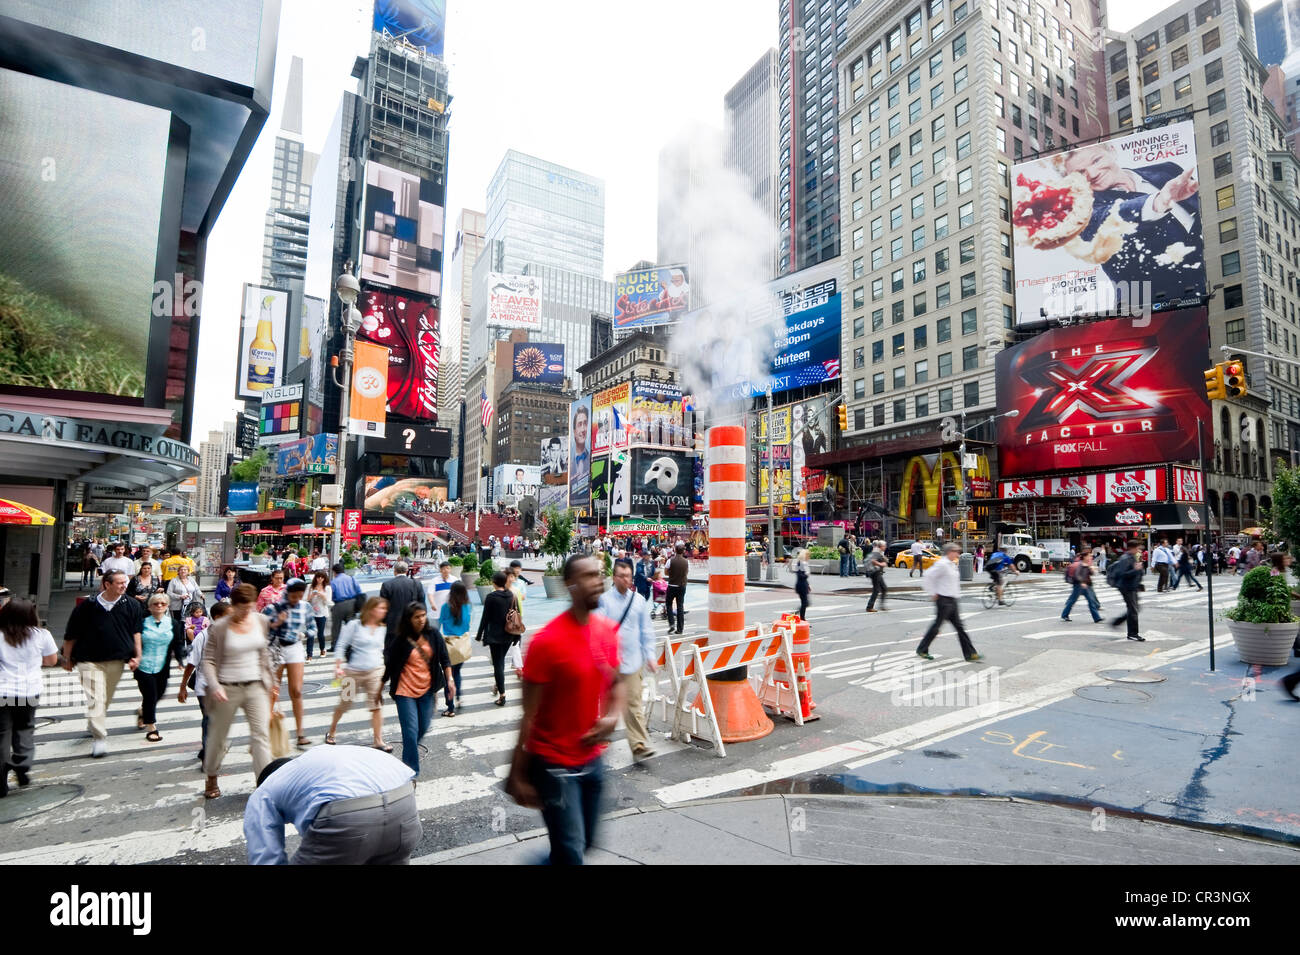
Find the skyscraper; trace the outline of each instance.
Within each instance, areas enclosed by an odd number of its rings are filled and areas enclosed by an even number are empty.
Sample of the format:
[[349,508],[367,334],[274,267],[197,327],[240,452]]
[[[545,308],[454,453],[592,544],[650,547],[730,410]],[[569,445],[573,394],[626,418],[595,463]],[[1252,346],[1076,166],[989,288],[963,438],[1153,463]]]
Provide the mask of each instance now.
[[445,425],[456,429],[459,417],[458,410],[464,399],[464,385],[468,371],[468,342],[471,310],[473,269],[483,247],[486,218],[485,213],[462,209],[457,222],[456,235],[444,281],[440,336],[442,351],[439,375],[439,394],[443,412],[439,417]]
[[[753,198],[767,211],[773,224],[779,222],[776,184],[780,117],[777,98],[778,60],[775,49],[769,49],[725,95],[724,163],[744,175],[751,184]],[[775,277],[779,270],[777,250],[773,247],[770,276]],[[691,276],[696,282],[702,277]]]
[[303,81],[302,58],[294,56],[291,62],[279,133],[276,138],[271,188],[271,200],[265,218],[262,283],[275,288],[288,288],[290,282],[304,279],[309,228],[311,183],[319,158],[318,154],[305,150],[302,138]]
[[836,257],[840,247],[839,159],[837,137],[837,51],[848,38],[848,15],[862,0],[779,0],[780,155],[779,226],[780,235],[779,272],[784,275]]

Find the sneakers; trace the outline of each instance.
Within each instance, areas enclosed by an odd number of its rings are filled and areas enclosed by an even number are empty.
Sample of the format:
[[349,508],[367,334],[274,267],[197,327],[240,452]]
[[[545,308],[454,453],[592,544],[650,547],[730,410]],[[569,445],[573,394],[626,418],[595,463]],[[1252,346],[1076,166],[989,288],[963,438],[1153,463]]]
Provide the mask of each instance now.
[[870,613],[880,612],[877,608],[869,608],[871,607],[867,608],[865,612]]
[[99,758],[107,755],[107,746],[105,740],[96,739],[92,742],[91,755],[94,758]]
[[928,652],[917,650],[916,652],[916,656],[923,659],[928,660],[933,660],[934,656]]
[[634,758],[639,760],[655,756],[655,751],[649,747],[644,745],[640,745],[631,751]]
[[980,653],[976,653],[964,658],[968,662],[978,662],[984,660],[984,658]]
[[1066,616],[1062,616],[1060,619],[1065,622],[1071,622],[1070,618]]
[[1129,635],[1127,638],[1128,640],[1136,642],[1146,642],[1144,637],[1137,635]]

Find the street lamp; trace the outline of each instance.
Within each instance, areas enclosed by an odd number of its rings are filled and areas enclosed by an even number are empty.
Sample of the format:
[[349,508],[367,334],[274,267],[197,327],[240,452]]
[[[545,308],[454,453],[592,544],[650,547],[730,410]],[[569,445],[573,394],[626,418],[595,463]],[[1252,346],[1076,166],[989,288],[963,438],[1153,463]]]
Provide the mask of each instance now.
[[[337,479],[341,496],[346,485],[346,446],[350,409],[350,395],[354,340],[363,318],[355,306],[360,290],[359,279],[345,270],[336,280],[335,289],[342,306],[342,321],[344,332],[344,343],[341,356],[343,372],[341,383],[333,370],[335,384],[341,389],[337,465]],[[335,520],[332,556],[335,563],[342,561],[340,540],[342,520]]]
[[[962,521],[962,553],[966,553],[968,544],[967,493],[967,481],[965,473],[966,434],[968,430],[965,426],[965,409],[961,414],[961,422],[960,433],[962,438],[959,453],[959,468],[962,473],[960,510]],[[1001,417],[1017,417],[1020,413],[1018,409],[1013,409],[1007,412],[993,416],[978,425],[972,425],[969,431],[992,422]]]

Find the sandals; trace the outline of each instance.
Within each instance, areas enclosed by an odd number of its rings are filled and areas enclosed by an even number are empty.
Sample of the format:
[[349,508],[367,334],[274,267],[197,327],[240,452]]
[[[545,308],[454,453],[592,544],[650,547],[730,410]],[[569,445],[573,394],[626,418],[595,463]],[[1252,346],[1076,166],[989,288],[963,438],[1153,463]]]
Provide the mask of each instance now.
[[311,740],[304,736],[297,736],[297,744],[298,748],[304,748],[311,745]]
[[146,734],[145,739],[150,742],[158,742],[162,741],[162,737],[156,729]]
[[327,734],[324,739],[324,742],[329,745],[336,745],[336,740],[334,734]]
[[204,797],[210,799],[219,798],[222,794],[217,784],[216,777],[208,777],[206,786],[204,792]]
[[394,751],[394,747],[388,744],[384,743],[385,744],[375,744],[371,747],[387,753],[391,753]]

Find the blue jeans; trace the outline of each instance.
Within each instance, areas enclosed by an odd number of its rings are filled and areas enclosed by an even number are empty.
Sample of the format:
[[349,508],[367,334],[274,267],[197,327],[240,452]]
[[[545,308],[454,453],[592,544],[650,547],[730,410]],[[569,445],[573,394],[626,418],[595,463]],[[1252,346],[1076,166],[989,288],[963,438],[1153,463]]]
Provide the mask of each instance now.
[[402,738],[402,761],[416,773],[419,773],[419,756],[418,745],[428,729],[433,717],[436,695],[436,690],[430,689],[427,693],[418,698],[399,696],[394,697],[397,709]]
[[849,563],[850,559],[848,555],[841,554],[840,558],[839,576],[844,577],[848,574]]
[[[319,655],[323,658],[326,654],[326,630],[328,618],[321,616],[314,617],[316,629],[316,639],[319,643]],[[307,656],[310,660],[313,654],[313,646],[311,642],[307,643]]]
[[529,777],[542,803],[542,814],[547,827],[550,845],[550,865],[582,865],[585,851],[593,844],[599,813],[603,782],[603,763],[599,756],[583,766],[569,767],[551,763],[533,755],[529,767]]
[[848,560],[849,565],[848,570],[849,575],[857,575],[857,566],[856,555],[850,553]]
[[1171,589],[1176,590],[1183,579],[1187,580],[1196,586],[1198,590],[1203,589],[1192,573],[1177,568]]
[[1099,602],[1092,587],[1085,587],[1076,582],[1061,614],[1062,619],[1068,618],[1078,598],[1081,594],[1085,597],[1093,622],[1099,622],[1101,618],[1099,612]]
[[444,687],[444,698],[448,708],[453,710],[459,706],[462,692],[461,683],[461,669],[464,664],[454,664],[452,668],[455,687],[455,698],[454,703],[450,693],[450,687]]

